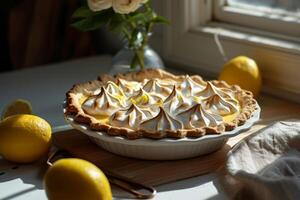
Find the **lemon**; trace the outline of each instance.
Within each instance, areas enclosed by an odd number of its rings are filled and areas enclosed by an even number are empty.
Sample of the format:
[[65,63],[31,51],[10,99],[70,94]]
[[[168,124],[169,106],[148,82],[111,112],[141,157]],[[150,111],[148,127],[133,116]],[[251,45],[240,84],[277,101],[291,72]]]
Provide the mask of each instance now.
[[4,108],[4,110],[2,114],[1,119],[3,119],[9,116],[19,114],[32,114],[32,107],[30,102],[26,100],[22,99],[17,99]]
[[61,159],[55,162],[48,170],[44,178],[44,186],[49,200],[65,200],[69,199],[76,200],[111,200],[112,198],[111,188],[107,179],[103,172],[93,164],[87,161],[81,159],[73,158],[67,158],[65,159]]
[[256,98],[259,94],[261,88],[262,82],[262,80],[261,75],[258,67],[255,61],[252,59],[248,57],[244,56],[239,56],[232,59],[224,65],[224,66],[219,76],[219,80],[223,80],[232,85],[235,84],[241,86],[241,88],[251,91]]
[[37,160],[43,156],[48,150],[50,145],[51,139],[51,126],[43,119],[37,116],[25,114],[18,115],[14,115],[6,118],[0,122],[0,154],[6,159],[13,162],[24,163],[29,163]]

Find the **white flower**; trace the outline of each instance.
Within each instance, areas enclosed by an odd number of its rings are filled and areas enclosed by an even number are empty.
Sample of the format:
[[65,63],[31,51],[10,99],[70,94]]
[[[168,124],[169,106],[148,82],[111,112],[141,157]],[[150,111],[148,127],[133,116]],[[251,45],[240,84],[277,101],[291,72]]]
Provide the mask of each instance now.
[[112,1],[114,0],[87,0],[88,6],[91,9],[89,10],[95,11],[99,11],[110,8],[111,6],[112,8]]
[[139,8],[140,4],[141,4],[147,1],[143,0],[113,0],[113,1],[112,5],[115,12],[117,13],[124,14],[128,14],[128,13],[136,11]]

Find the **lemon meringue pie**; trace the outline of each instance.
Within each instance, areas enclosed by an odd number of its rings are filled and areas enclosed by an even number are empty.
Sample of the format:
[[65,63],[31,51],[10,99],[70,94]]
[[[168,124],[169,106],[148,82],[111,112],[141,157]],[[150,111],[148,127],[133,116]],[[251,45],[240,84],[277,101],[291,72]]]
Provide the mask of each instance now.
[[103,75],[96,80],[87,83],[75,85],[67,94],[66,112],[65,114],[74,116],[76,122],[88,124],[91,129],[105,132],[109,135],[124,136],[130,139],[135,139],[143,137],[154,138],[161,138],[170,137],[174,138],[191,137],[198,137],[208,134],[220,134],[225,131],[229,131],[245,123],[257,108],[257,103],[250,92],[242,89],[235,85],[231,86],[222,81],[204,81],[200,76],[196,75],[191,76],[185,75],[178,76],[162,70],[154,69],[146,69],[141,71],[124,74],[119,74],[115,76]]

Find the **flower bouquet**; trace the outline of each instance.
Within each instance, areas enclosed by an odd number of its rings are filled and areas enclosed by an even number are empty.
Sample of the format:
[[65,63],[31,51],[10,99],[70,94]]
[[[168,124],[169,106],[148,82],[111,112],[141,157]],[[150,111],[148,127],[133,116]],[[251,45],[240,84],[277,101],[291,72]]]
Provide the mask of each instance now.
[[72,16],[73,20],[72,26],[82,31],[90,31],[105,26],[112,31],[121,33],[126,42],[127,47],[134,51],[134,55],[130,63],[130,68],[135,68],[138,66],[145,68],[144,57],[144,48],[148,45],[149,37],[152,31],[153,25],[158,23],[167,24],[168,22],[165,18],[156,14],[151,4],[150,0],[87,0],[87,5],[81,7],[76,10]]

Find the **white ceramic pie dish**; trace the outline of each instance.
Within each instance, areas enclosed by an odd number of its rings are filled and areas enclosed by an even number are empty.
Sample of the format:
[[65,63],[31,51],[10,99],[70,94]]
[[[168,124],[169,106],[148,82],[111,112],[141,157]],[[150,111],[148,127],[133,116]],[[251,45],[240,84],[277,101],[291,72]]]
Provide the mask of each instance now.
[[245,124],[236,128],[232,131],[228,131],[218,135],[217,134],[211,135],[206,135],[199,138],[191,138],[173,139],[169,138],[157,139],[152,139],[144,138],[132,140],[118,136],[110,136],[103,132],[91,130],[87,125],[78,123],[74,121],[74,117],[69,115],[65,115],[66,121],[74,128],[89,136],[93,142],[107,151],[120,155],[134,158],[152,160],[172,160],[189,158],[211,153],[221,148],[227,141],[231,137],[235,136],[244,131],[248,130],[253,124],[259,120],[260,116],[260,108],[257,104],[258,109],[254,112],[249,120],[247,120]]

